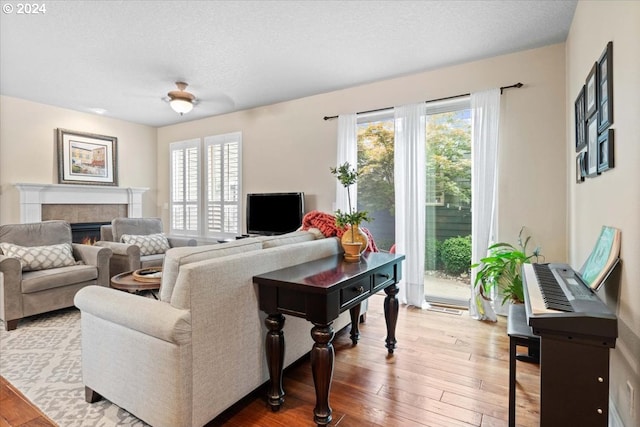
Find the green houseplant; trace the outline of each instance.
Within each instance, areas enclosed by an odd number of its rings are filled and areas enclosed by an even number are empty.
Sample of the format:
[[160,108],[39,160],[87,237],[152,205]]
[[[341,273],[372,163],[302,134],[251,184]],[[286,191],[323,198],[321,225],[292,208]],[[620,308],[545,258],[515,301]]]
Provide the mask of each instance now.
[[530,263],[533,258],[537,262],[542,255],[540,253],[541,249],[537,246],[528,256],[526,248],[532,236],[528,236],[523,242],[523,233],[524,227],[522,227],[518,237],[518,247],[504,242],[493,244],[488,249],[490,254],[487,258],[482,258],[479,263],[473,264],[471,268],[481,267],[477,272],[474,287],[481,286],[480,292],[483,297],[488,299],[491,289],[495,286],[504,296],[501,303],[503,304],[507,301],[518,303],[524,303],[524,294],[521,274],[522,264]]
[[370,221],[372,220],[367,211],[359,211],[352,206],[351,198],[350,187],[357,182],[360,172],[356,171],[347,161],[344,164],[330,168],[331,173],[336,177],[342,186],[346,188],[348,201],[348,211],[344,212],[339,209],[335,212],[336,226],[340,228],[350,227],[343,235],[342,242],[345,252],[356,250],[352,248],[348,248],[349,244],[353,246],[358,245],[357,256],[350,254],[351,258],[345,255],[346,260],[353,261],[359,260],[359,255],[366,249],[368,241],[366,235],[358,228],[363,221]]

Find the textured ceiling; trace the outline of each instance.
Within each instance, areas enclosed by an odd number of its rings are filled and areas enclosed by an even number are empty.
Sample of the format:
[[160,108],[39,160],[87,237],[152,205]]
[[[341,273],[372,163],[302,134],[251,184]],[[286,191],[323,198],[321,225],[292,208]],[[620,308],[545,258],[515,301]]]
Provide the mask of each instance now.
[[[2,12],[0,16],[0,92],[5,95],[86,112],[102,109],[105,116],[153,126],[161,126],[317,94],[455,64],[566,41],[577,1],[501,1],[45,1],[46,13],[35,15]],[[177,80],[184,80],[199,102],[192,112],[182,117],[173,112],[163,99]]]

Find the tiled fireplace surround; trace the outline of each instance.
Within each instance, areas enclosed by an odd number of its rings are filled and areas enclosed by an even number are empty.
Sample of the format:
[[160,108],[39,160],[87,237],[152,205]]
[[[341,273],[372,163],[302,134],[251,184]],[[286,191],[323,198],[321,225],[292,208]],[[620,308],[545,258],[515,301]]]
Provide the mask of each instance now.
[[100,223],[106,223],[117,217],[142,217],[142,194],[149,188],[117,187],[82,185],[50,184],[15,184],[20,193],[20,223],[28,223],[54,219],[60,219],[65,220],[71,224],[80,224],[95,223],[98,228]]

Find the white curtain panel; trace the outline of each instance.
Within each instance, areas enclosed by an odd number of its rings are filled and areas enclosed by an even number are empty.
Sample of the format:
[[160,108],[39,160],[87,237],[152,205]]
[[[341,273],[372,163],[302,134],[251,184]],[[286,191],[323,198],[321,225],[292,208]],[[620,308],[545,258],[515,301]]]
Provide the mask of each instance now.
[[[472,263],[478,263],[480,259],[486,257],[488,246],[495,242],[495,238],[497,219],[497,208],[498,146],[500,111],[500,89],[492,89],[485,91],[471,94],[472,122]],[[479,320],[497,321],[496,314],[489,300],[484,299],[479,293],[480,287],[476,288],[472,286],[469,312],[472,317]],[[475,281],[477,269],[472,269],[471,280],[472,285]]]
[[395,194],[395,231],[397,252],[406,256],[403,268],[403,278],[399,285],[400,289],[398,298],[401,303],[423,308],[427,307],[424,290],[425,242],[426,160],[426,103],[422,103],[398,107],[394,108],[395,120],[395,152],[394,156]]
[[[337,161],[336,166],[341,165],[348,161],[352,168],[357,168],[357,117],[354,112],[353,114],[339,115],[338,120],[337,149]],[[347,212],[349,208],[347,190],[336,178],[336,193],[335,210],[339,210]],[[357,183],[350,187],[352,205],[354,209],[357,209]]]

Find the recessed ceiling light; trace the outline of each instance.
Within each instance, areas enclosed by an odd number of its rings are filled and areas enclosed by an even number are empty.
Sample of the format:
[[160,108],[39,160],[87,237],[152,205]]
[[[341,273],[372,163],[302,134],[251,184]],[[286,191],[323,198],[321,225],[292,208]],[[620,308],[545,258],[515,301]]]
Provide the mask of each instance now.
[[107,111],[106,109],[100,108],[89,108],[89,110],[96,114],[101,115],[105,114]]

